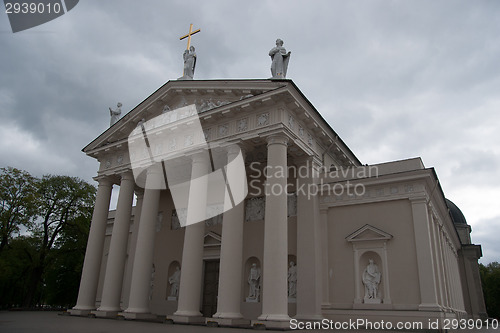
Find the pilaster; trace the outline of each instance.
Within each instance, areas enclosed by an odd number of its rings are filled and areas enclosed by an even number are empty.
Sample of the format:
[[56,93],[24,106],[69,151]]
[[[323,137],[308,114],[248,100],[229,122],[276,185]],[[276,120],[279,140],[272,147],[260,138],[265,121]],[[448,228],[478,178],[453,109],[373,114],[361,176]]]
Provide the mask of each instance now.
[[440,307],[437,303],[437,293],[431,242],[431,235],[430,230],[428,210],[426,197],[411,198],[415,242],[417,245],[416,249],[417,259],[417,263],[419,275],[419,282],[421,302],[419,306],[419,310],[432,311],[439,311]]

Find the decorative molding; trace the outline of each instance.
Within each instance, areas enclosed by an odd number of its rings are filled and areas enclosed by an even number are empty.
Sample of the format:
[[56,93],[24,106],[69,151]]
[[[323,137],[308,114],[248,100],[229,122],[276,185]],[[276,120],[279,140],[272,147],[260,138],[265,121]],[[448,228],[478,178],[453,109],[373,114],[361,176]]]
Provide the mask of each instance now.
[[269,120],[270,116],[269,112],[261,114],[257,117],[257,126],[262,126],[269,125]]
[[239,120],[237,126],[237,132],[241,132],[249,130],[248,129],[248,118],[243,118]]
[[225,136],[229,134],[229,126],[227,123],[218,126],[218,136],[221,137]]
[[288,120],[288,126],[291,127],[289,128],[293,130],[295,126],[295,121],[292,115],[289,115]]
[[368,241],[377,240],[389,240],[393,238],[393,236],[375,227],[368,224],[365,225],[351,234],[346,237],[346,240],[349,242]]
[[205,141],[208,142],[210,140],[211,136],[211,128],[208,128],[203,130]]

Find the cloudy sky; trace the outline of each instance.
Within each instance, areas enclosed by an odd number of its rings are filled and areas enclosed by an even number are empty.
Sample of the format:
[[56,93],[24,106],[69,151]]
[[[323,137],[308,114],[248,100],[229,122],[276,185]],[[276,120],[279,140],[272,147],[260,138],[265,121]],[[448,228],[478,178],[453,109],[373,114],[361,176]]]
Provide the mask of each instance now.
[[435,167],[445,194],[461,208],[473,230],[473,242],[483,244],[483,263],[500,260],[500,209],[500,19],[500,1],[376,1],[234,1],[113,0],[99,1],[82,0],[72,11],[48,23],[22,32],[12,33],[7,16],[2,10],[0,18],[0,167],[11,166],[26,170],[37,176],[49,173],[77,176],[91,182],[97,170],[97,162],[81,153],[81,149],[109,126],[109,108],[122,101],[125,114],[168,80],[177,79],[182,73],[182,53],[186,45],[178,38],[188,32],[190,22],[203,31],[192,38],[198,57],[195,79],[238,79],[270,77],[268,52],[278,37],[284,39],[286,49],[292,51],[288,74],[363,163],[371,164],[420,156],[427,167]]

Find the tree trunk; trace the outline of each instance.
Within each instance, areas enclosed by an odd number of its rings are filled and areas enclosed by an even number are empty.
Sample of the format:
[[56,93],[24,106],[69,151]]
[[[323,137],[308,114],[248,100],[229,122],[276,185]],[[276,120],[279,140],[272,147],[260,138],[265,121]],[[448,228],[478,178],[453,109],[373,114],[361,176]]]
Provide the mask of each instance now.
[[3,235],[1,239],[0,246],[0,253],[2,252],[4,248],[8,245],[8,237],[7,235]]
[[40,282],[41,282],[44,269],[43,264],[38,264],[31,272],[30,277],[28,281],[28,285],[27,292],[24,302],[23,307],[28,307],[26,308],[32,307],[36,305],[37,293],[39,289]]

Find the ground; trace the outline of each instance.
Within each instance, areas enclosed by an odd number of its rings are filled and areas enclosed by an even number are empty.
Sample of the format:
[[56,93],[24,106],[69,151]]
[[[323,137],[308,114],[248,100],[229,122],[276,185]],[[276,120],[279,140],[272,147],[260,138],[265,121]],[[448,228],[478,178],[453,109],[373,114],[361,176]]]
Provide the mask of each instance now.
[[[67,315],[63,315],[59,312],[28,312],[23,311],[16,312],[2,311],[0,314],[0,332],[5,333],[114,333],[134,333],[138,332],[159,333],[248,333],[256,330],[228,328],[215,328],[203,326],[170,325],[159,323],[102,319],[93,318],[75,317]],[[362,331],[365,333],[387,333],[390,331]],[[500,330],[483,330],[480,332],[496,332],[500,333]],[[302,331],[303,332],[313,333],[326,332],[324,331],[311,331]],[[328,332],[343,332],[335,330],[328,330]],[[465,330],[459,332],[478,332]]]

